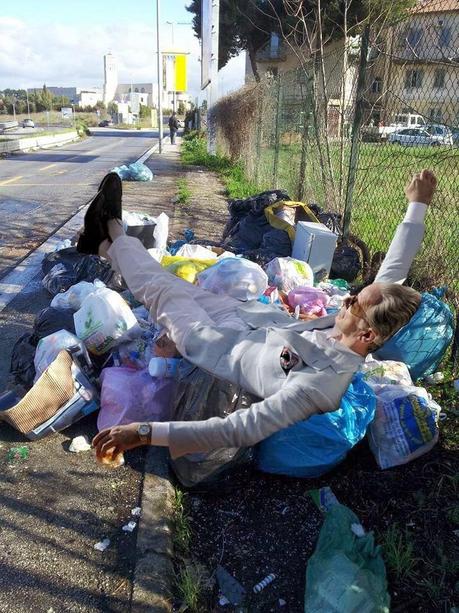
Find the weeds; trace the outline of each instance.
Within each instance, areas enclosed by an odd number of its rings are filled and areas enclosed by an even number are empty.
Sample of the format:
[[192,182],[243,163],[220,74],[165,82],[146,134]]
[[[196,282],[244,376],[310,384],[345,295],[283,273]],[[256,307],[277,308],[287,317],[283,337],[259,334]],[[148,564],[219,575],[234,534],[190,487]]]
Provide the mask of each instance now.
[[187,139],[183,141],[181,153],[182,160],[185,164],[198,165],[203,166],[218,173],[225,185],[227,194],[230,198],[244,198],[254,194],[261,189],[256,184],[246,178],[244,170],[241,164],[232,162],[229,158],[220,155],[212,156],[207,153],[207,140],[196,132],[195,134],[189,135]]
[[187,516],[184,509],[185,495],[181,490],[176,489],[173,504],[174,530],[174,548],[184,555],[188,554],[191,538],[191,533]]
[[178,180],[177,185],[178,189],[177,190],[177,202],[181,204],[187,204],[191,198],[192,192],[189,187],[186,179],[183,178]]
[[390,569],[395,573],[397,580],[401,580],[413,574],[417,561],[413,554],[414,547],[408,532],[402,532],[395,523],[386,531],[383,537],[383,546],[385,559]]
[[176,576],[175,581],[178,596],[182,602],[181,611],[187,610],[193,613],[200,611],[200,602],[204,584],[205,577],[200,566],[196,564],[186,561]]

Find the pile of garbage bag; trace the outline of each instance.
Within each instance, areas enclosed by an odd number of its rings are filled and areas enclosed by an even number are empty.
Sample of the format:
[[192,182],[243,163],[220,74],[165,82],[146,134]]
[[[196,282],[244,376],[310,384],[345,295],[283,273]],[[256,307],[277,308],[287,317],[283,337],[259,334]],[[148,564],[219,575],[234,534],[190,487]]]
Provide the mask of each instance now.
[[[50,306],[37,316],[32,332],[21,336],[12,351],[11,370],[14,380],[25,388],[27,411],[35,388],[49,389],[56,371],[62,373],[68,389],[54,415],[49,415],[50,407],[40,413],[47,425],[42,428],[35,415],[26,434],[35,439],[68,425],[85,414],[100,408],[98,423],[100,428],[134,421],[195,420],[219,417],[249,406],[255,400],[245,392],[183,361],[146,311],[125,288],[122,278],[101,257],[78,254],[74,247],[66,246],[43,258],[43,285],[53,297]],[[440,408],[414,380],[437,365],[449,343],[452,326],[447,307],[425,294],[419,317],[433,329],[442,329],[441,340],[429,344],[427,357],[419,348],[423,342],[417,326],[406,326],[390,340],[399,352],[399,362],[387,361],[387,354],[368,359],[350,385],[337,411],[317,415],[274,434],[253,449],[217,450],[209,454],[193,454],[171,461],[179,480],[189,488],[213,482],[236,466],[249,462],[266,472],[305,477],[317,477],[340,463],[351,448],[366,435],[379,467],[384,468],[407,462],[430,450],[437,440]],[[313,319],[338,312],[350,288],[346,279],[317,279],[308,263],[291,257],[297,221],[322,222],[336,230],[340,218],[317,207],[291,201],[285,192],[276,190],[229,203],[230,216],[220,244],[195,240],[193,231],[185,230],[185,239],[168,244],[168,217],[163,213],[156,218],[143,213],[123,213],[123,223],[128,233],[139,238],[159,263],[173,274],[208,291],[242,301],[256,300],[272,305],[298,319]],[[79,386],[89,390],[85,402],[72,400]],[[408,338],[416,350],[404,359],[403,348]],[[10,424],[17,407],[8,407]],[[166,360],[165,369],[158,368],[158,360]],[[7,412],[1,411],[0,418],[6,419]],[[85,380],[78,382],[75,371]]]

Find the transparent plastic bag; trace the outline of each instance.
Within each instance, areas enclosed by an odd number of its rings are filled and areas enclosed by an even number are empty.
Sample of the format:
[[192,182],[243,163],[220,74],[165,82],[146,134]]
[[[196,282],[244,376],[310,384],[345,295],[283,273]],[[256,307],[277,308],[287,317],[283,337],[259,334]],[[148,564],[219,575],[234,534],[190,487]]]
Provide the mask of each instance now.
[[265,269],[268,276],[269,284],[277,287],[278,289],[287,293],[299,286],[313,286],[314,280],[314,275],[312,270],[308,263],[291,257],[277,257],[270,261]]
[[92,283],[86,281],[82,281],[70,287],[67,291],[57,294],[51,302],[51,307],[59,309],[70,309],[74,311],[78,310],[81,306],[82,303],[85,298],[100,288],[105,287],[105,284],[98,280],[97,280]]
[[197,278],[197,282],[200,287],[216,294],[227,295],[242,301],[255,300],[259,298],[268,286],[268,278],[266,274],[259,265],[244,258],[226,258],[219,261],[206,270],[200,273]]
[[85,298],[80,309],[74,315],[76,336],[82,340],[90,352],[96,355],[101,355],[107,352],[117,345],[131,337],[129,333],[135,333],[140,336],[141,332],[135,316],[126,302],[119,294],[106,288],[101,288]]
[[170,419],[175,387],[175,380],[167,378],[152,378],[146,370],[135,370],[123,367],[104,368],[101,377],[102,388],[101,393],[101,408],[98,416],[97,425],[99,430],[119,425],[135,422],[166,421]]
[[61,350],[76,346],[78,346],[85,360],[90,363],[89,356],[85,347],[81,340],[71,333],[66,330],[60,330],[39,340],[37,346],[34,358],[35,374],[34,383],[39,378],[48,367],[57,357]]

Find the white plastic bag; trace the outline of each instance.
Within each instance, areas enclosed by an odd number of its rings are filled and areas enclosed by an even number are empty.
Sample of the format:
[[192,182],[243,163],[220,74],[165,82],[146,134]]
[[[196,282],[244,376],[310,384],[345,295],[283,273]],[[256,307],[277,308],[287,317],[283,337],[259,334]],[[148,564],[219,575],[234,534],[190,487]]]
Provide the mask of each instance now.
[[182,245],[175,255],[188,258],[197,259],[202,259],[206,260],[211,259],[217,259],[217,254],[204,246],[191,244],[185,243],[187,244]]
[[370,386],[388,384],[395,385],[412,386],[413,384],[408,368],[403,362],[388,360],[376,360],[369,355],[359,369],[363,374],[364,379]]
[[76,345],[81,349],[88,363],[90,362],[88,354],[82,341],[73,334],[66,330],[60,330],[39,340],[34,357],[34,364],[36,373],[34,381],[35,383],[46,369],[57,357],[60,351]]
[[70,309],[74,311],[78,310],[80,308],[83,301],[87,296],[95,292],[97,289],[105,287],[104,283],[96,279],[93,283],[82,281],[70,287],[67,291],[57,294],[53,299],[50,306],[59,309]]
[[76,334],[85,344],[89,351],[97,355],[102,355],[125,340],[129,339],[129,331],[135,331],[140,332],[136,317],[124,299],[116,292],[107,288],[102,288],[86,297],[81,307],[74,315],[74,319]]
[[258,298],[266,289],[268,285],[268,279],[266,274],[259,265],[244,258],[225,258],[198,274],[197,279],[198,285],[203,288],[216,294],[224,294],[243,301],[253,300]]
[[314,275],[312,270],[308,263],[291,257],[278,257],[270,261],[265,269],[268,276],[269,284],[287,293],[299,286],[313,286],[314,280]]
[[368,436],[370,447],[380,468],[384,469],[406,463],[430,451],[438,440],[438,420],[441,409],[439,405],[429,397],[427,391],[423,388],[413,386],[393,385],[373,385],[377,398],[377,404],[375,418],[369,425]]

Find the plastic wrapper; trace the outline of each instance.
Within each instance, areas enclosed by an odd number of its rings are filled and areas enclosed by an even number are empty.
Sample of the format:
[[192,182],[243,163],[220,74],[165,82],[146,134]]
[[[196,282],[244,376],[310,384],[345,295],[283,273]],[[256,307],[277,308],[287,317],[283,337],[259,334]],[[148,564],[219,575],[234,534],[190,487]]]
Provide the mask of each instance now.
[[313,415],[305,421],[299,422],[273,434],[257,445],[257,467],[264,472],[300,477],[317,477],[332,469],[344,459],[351,448],[365,436],[369,424],[375,416],[376,402],[375,394],[369,385],[364,382],[361,374],[357,374],[342,399],[339,408],[335,411]]
[[269,284],[277,287],[278,289],[287,293],[299,286],[313,286],[314,280],[314,275],[312,270],[308,263],[289,257],[278,257],[270,261],[265,269],[268,276]]
[[299,286],[289,292],[288,297],[288,303],[293,308],[300,307],[300,313],[311,316],[320,317],[326,316],[327,312],[326,308],[329,301],[327,294],[321,290],[313,287]]
[[242,301],[255,300],[259,298],[264,292],[268,286],[268,278],[266,274],[260,266],[244,258],[226,258],[221,260],[206,270],[200,273],[197,278],[197,283],[202,288],[217,294],[230,296]]
[[83,355],[85,360],[89,363],[90,361],[89,356],[83,343],[73,334],[65,330],[60,330],[39,340],[34,357],[35,375],[35,382],[56,358],[61,350],[76,346],[78,346]]
[[377,405],[375,419],[370,425],[368,435],[370,447],[380,468],[384,469],[399,465],[404,464],[430,451],[438,440],[439,433],[438,426],[439,415],[441,410],[439,405],[429,397],[425,389],[419,387],[399,385],[374,385],[377,399]]
[[97,280],[93,283],[82,281],[72,286],[66,291],[56,295],[51,302],[51,307],[58,309],[68,309],[75,311],[79,309],[84,299],[89,295],[93,293],[98,289],[105,286],[101,281]]
[[146,370],[135,370],[123,367],[114,367],[102,370],[101,381],[102,385],[101,394],[101,406],[98,417],[97,424],[99,430],[115,426],[136,422],[165,421],[170,420],[171,410],[175,387],[175,380],[165,378],[152,378]]
[[106,288],[102,288],[91,294],[84,300],[80,309],[74,314],[75,330],[77,337],[83,340],[90,352],[99,355],[104,354],[120,343],[130,338],[129,332],[140,335],[140,331],[136,318],[125,300],[117,293]]

